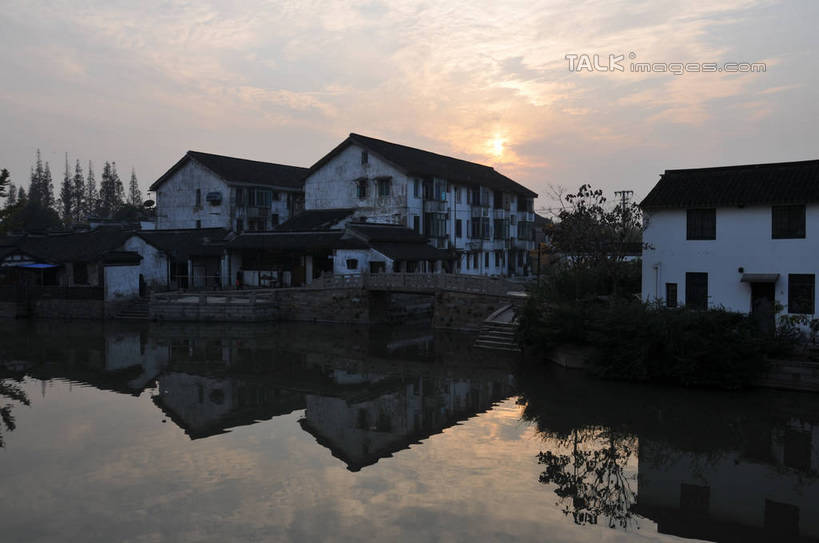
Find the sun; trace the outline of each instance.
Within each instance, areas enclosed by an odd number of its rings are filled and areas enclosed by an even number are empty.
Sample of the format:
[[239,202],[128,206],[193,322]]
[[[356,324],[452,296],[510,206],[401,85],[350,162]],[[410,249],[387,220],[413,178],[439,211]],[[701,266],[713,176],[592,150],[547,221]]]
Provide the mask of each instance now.
[[493,155],[497,157],[501,157],[504,153],[504,149],[505,139],[500,136],[501,135],[496,135],[490,142],[490,149]]

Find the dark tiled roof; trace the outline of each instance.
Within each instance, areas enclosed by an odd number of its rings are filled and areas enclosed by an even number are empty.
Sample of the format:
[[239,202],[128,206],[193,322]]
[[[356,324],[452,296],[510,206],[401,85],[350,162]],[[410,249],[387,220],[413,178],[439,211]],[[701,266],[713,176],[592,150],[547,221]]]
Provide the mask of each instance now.
[[327,231],[340,222],[349,217],[356,211],[353,209],[327,209],[323,210],[307,210],[293,217],[277,226],[276,231],[297,232],[322,231]]
[[412,243],[418,243],[427,244],[427,238],[406,227],[398,225],[369,223],[351,223],[348,227],[352,232],[370,242],[389,242]]
[[226,244],[229,249],[259,249],[275,251],[296,251],[329,250],[343,248],[367,248],[366,244],[359,240],[343,238],[344,231],[334,231],[330,232],[281,232],[247,233],[240,234]]
[[174,258],[179,259],[186,259],[191,256],[219,256],[223,254],[224,248],[224,241],[229,231],[221,228],[205,228],[201,229],[153,230],[134,232],[146,242]]
[[454,255],[444,250],[435,248],[429,245],[418,243],[372,242],[370,246],[377,251],[393,260],[407,260],[411,261],[428,260],[446,260],[455,258]]
[[142,256],[133,251],[112,251],[103,256],[103,265],[137,265],[142,261]]
[[91,261],[98,261],[105,255],[120,248],[128,238],[133,235],[134,231],[111,227],[102,227],[97,229],[85,232],[43,235],[30,235],[19,237],[14,245],[21,252],[43,262],[57,263]]
[[467,185],[482,185],[494,190],[500,190],[523,195],[527,197],[536,197],[537,194],[496,171],[491,167],[426,151],[357,134],[351,133],[348,138],[310,168],[311,174],[350,144],[357,144],[374,153],[402,169],[410,175],[421,177],[438,177]]
[[657,184],[640,204],[644,209],[661,208],[714,207],[723,206],[762,205],[819,202],[819,160],[808,161],[677,170],[666,170]]
[[151,186],[149,190],[154,191],[189,160],[193,159],[213,172],[229,183],[236,183],[262,185],[302,190],[304,185],[304,179],[309,170],[307,168],[263,162],[194,151],[188,151],[184,157],[173,166],[155,182]]

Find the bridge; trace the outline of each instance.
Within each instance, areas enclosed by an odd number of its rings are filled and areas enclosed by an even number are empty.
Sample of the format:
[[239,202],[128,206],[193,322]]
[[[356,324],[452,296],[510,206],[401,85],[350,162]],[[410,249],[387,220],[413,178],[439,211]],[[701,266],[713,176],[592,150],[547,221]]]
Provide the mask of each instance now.
[[469,330],[479,330],[487,316],[506,305],[520,305],[526,297],[524,284],[499,278],[449,274],[427,274],[397,273],[392,274],[324,275],[305,287],[269,289],[172,292],[156,293],[152,295],[150,305],[150,318],[173,321],[272,321],[279,320],[367,324],[391,322],[390,316],[395,307],[423,299],[431,309],[433,326]]

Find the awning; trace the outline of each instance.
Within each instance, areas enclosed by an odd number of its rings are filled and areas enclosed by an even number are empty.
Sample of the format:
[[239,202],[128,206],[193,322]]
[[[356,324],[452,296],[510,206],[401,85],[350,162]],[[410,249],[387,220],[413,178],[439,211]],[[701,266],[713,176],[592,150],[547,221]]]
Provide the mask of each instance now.
[[29,269],[49,269],[58,267],[57,265],[40,263],[21,263],[17,264],[14,264],[10,267],[15,267]]
[[754,283],[775,283],[779,277],[778,273],[769,274],[759,273],[743,273],[741,280],[741,282]]

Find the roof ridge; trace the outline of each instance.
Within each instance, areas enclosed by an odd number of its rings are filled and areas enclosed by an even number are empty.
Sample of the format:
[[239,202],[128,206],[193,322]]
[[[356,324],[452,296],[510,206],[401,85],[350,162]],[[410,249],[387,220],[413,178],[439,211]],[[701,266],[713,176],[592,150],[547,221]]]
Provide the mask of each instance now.
[[666,169],[664,173],[689,172],[726,170],[746,168],[763,168],[778,167],[796,165],[819,164],[819,159],[807,159],[807,160],[766,163],[739,164],[735,165],[688,168]]
[[491,170],[497,173],[494,167],[479,163],[447,155],[445,155],[428,150],[392,142],[385,140],[351,132],[348,136],[355,138],[362,138],[379,142],[414,151],[418,151],[426,153],[450,160],[454,160],[477,166]]
[[290,165],[288,164],[277,163],[246,158],[224,155],[193,150],[189,150],[185,153],[191,155],[195,158],[198,155],[235,160],[238,160],[246,162],[251,162],[259,164],[263,164],[291,168],[306,170],[310,168],[307,167]]

